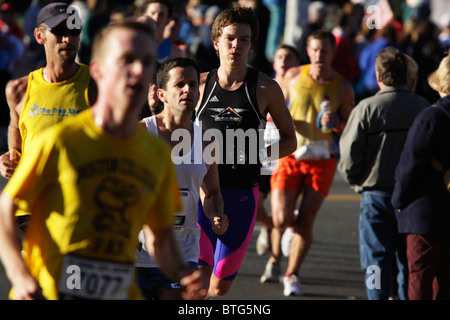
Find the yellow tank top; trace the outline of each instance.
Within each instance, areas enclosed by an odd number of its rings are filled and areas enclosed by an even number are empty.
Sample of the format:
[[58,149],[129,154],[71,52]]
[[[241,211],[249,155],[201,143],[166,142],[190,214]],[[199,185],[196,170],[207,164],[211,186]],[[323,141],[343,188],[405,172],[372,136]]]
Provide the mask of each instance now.
[[307,144],[313,141],[323,140],[327,140],[331,151],[332,143],[332,133],[323,133],[316,125],[317,116],[320,111],[320,104],[326,95],[329,99],[332,111],[337,111],[339,104],[339,87],[343,78],[338,73],[328,82],[323,85],[315,83],[309,75],[310,65],[303,65],[298,81],[290,92],[290,112],[294,122],[297,140],[297,148]]
[[75,76],[67,80],[55,83],[49,83],[44,80],[43,75],[43,68],[31,72],[29,76],[27,90],[24,105],[19,120],[19,127],[22,140],[22,153],[25,152],[27,145],[30,145],[43,130],[65,119],[76,115],[81,111],[89,107],[88,92],[88,87],[90,78],[89,67],[81,64]]
[[[43,130],[65,119],[76,115],[81,111],[89,107],[88,90],[90,75],[88,66],[82,64],[75,75],[70,79],[55,83],[49,83],[44,80],[43,73],[43,68],[35,70],[29,74],[28,84],[24,103],[19,120],[19,128],[22,139],[22,153],[25,152],[26,146],[31,146],[36,139]],[[18,202],[19,209],[16,212],[16,216],[23,216],[29,214],[26,203]]]

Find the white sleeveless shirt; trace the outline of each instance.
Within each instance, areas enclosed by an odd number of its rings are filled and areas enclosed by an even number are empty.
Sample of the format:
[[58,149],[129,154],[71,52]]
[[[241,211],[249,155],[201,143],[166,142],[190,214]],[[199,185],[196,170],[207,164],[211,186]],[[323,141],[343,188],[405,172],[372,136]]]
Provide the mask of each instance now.
[[[172,155],[172,160],[176,163],[180,163],[175,165],[178,179],[180,197],[181,197],[184,211],[180,213],[176,214],[173,228],[180,250],[183,254],[186,262],[198,262],[199,250],[200,228],[197,223],[198,202],[200,198],[199,194],[203,179],[207,172],[207,167],[203,158],[202,129],[198,125],[193,124],[194,137],[192,146],[189,152],[181,157]],[[142,244],[142,250],[137,250],[136,267],[159,267],[156,261],[147,253],[143,231],[139,233],[139,240]],[[158,135],[156,121],[156,117],[152,116],[144,119],[147,130],[151,133]]]

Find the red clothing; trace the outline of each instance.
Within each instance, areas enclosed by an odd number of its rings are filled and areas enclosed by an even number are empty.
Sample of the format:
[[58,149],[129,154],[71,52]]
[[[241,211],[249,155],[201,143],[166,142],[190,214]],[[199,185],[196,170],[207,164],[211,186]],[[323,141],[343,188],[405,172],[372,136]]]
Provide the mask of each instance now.
[[333,30],[333,34],[336,40],[336,54],[333,60],[332,65],[335,70],[345,77],[348,81],[354,81],[358,79],[359,73],[358,65],[353,50],[353,45],[352,41],[349,36],[345,33],[341,31],[337,30]]
[[[8,26],[8,32],[6,33],[17,36],[18,38],[22,40],[23,38],[23,32],[21,28],[16,24],[15,23]],[[3,28],[5,25],[4,21],[0,20],[0,30],[3,29]]]

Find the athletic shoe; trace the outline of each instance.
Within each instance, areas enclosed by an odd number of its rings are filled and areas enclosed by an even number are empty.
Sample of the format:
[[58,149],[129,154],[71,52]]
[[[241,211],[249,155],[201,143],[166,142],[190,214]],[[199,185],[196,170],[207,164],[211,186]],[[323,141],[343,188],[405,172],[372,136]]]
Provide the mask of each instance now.
[[300,282],[298,278],[295,274],[291,274],[290,276],[284,276],[283,279],[284,290],[283,291],[284,296],[300,296],[303,294],[301,289],[300,286]]
[[266,265],[265,270],[263,274],[260,279],[261,284],[262,283],[271,282],[280,282],[280,265],[269,261]]
[[256,242],[256,250],[258,255],[261,256],[269,252],[270,250],[270,242],[269,231],[266,227],[262,227],[259,235]]
[[282,253],[285,257],[289,257],[290,253],[290,248],[291,244],[294,234],[293,229],[290,227],[286,229],[285,230],[282,236],[281,243],[281,247]]

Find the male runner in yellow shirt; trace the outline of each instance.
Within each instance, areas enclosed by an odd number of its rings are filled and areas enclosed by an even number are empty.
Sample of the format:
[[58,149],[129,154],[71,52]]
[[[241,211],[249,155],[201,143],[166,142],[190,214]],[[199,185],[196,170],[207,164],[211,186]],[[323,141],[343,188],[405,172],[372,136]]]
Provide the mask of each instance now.
[[[51,3],[42,8],[38,14],[36,27],[34,33],[37,42],[44,47],[46,58],[46,63],[45,67],[38,69],[23,77],[9,82],[6,91],[11,118],[8,133],[8,141],[9,151],[2,156],[0,165],[1,173],[4,177],[9,179],[13,173],[20,156],[25,150],[25,146],[32,144],[35,137],[39,135],[42,130],[62,120],[77,114],[91,105],[95,98],[95,85],[90,79],[88,66],[78,64],[75,60],[78,51],[81,29],[80,25],[71,25],[70,21],[80,19],[76,11],[70,11],[71,7],[64,3]],[[14,158],[14,153],[19,156]]]
[[[272,198],[272,214],[274,226],[273,232],[277,232],[281,234],[286,227],[293,226],[294,234],[291,244],[288,266],[283,278],[285,296],[302,294],[298,277],[298,272],[311,245],[313,236],[313,225],[317,214],[324,199],[328,194],[334,176],[337,161],[335,152],[332,148],[333,137],[331,130],[321,130],[328,126],[337,132],[341,132],[354,106],[354,96],[351,84],[332,68],[331,62],[335,52],[336,45],[334,37],[330,32],[318,31],[308,37],[307,50],[311,63],[303,66],[292,68],[286,73],[283,88],[286,99],[290,104],[289,110],[294,123],[297,140],[297,151],[290,155],[279,160],[276,172],[271,178]],[[298,215],[293,215],[300,192],[302,197]],[[267,263],[279,263],[281,256],[271,257]],[[329,110],[321,112],[320,106],[324,103],[328,103]],[[276,246],[276,242],[271,245]]]
[[[79,45],[81,29],[81,21],[76,10],[65,3],[56,2],[43,7],[39,12],[34,33],[37,42],[44,47],[46,58],[46,65],[21,78],[9,82],[6,89],[7,100],[10,108],[10,122],[8,130],[8,151],[0,157],[0,172],[7,180],[11,177],[21,157],[35,142],[43,130],[63,120],[74,116],[91,105],[95,99],[95,84],[90,78],[89,67],[75,61]],[[29,219],[29,210],[22,204],[16,215],[22,239]]]
[[[143,229],[147,239],[146,245],[155,256],[162,269],[172,278],[186,288],[184,299],[199,298],[204,284],[204,276],[198,271],[188,269],[179,251],[172,231],[173,215],[181,209],[175,170],[171,161],[170,148],[165,142],[147,132],[138,122],[138,115],[147,96],[147,89],[155,68],[155,35],[146,25],[132,20],[113,24],[101,31],[94,42],[90,71],[98,86],[98,99],[93,106],[76,117],[47,129],[22,158],[15,173],[0,196],[0,256],[13,288],[11,294],[13,299],[132,299],[140,297],[134,276],[135,253],[139,231]],[[17,198],[32,204],[30,221],[24,243],[25,255],[22,259],[14,218]]]

